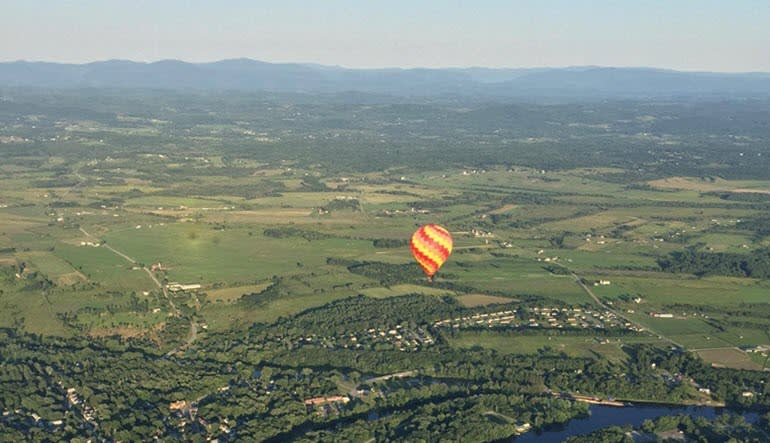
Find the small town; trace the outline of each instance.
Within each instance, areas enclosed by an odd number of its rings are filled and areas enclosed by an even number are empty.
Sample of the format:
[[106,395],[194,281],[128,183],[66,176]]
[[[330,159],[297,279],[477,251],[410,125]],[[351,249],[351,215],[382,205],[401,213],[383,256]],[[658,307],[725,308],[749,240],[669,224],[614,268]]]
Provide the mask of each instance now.
[[375,348],[380,345],[387,345],[394,346],[401,351],[416,351],[435,344],[436,340],[428,331],[421,327],[412,328],[407,325],[401,324],[392,327],[382,328],[370,328],[365,331],[352,333],[336,336],[322,336],[311,334],[294,339],[285,338],[277,340],[299,347],[307,345],[314,345],[329,349],[362,349]]
[[614,312],[580,308],[535,307],[519,310],[515,309],[485,313],[479,313],[468,316],[441,320],[434,323],[434,327],[470,328],[485,327],[536,328],[553,328],[562,329],[566,328],[597,329],[622,329],[635,332],[642,332],[641,328],[620,318]]

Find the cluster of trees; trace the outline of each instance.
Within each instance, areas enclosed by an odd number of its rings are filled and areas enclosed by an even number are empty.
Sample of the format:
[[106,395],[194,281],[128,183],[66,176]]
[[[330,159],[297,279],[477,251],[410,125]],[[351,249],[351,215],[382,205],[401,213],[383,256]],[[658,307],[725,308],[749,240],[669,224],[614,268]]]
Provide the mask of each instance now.
[[382,299],[376,299],[360,295],[335,301],[320,307],[307,310],[291,318],[280,320],[269,329],[285,336],[294,336],[313,333],[320,334],[340,334],[365,331],[370,328],[393,327],[401,323],[428,324],[434,319],[449,318],[464,310],[453,297],[435,297],[413,294]]
[[301,185],[305,191],[316,192],[322,192],[329,191],[332,190],[325,185],[321,180],[320,177],[312,175],[307,175],[302,178]]
[[689,248],[682,251],[672,252],[669,256],[658,259],[659,266],[665,271],[676,273],[691,273],[699,276],[708,275],[721,275],[758,278],[770,278],[770,249],[763,249],[755,250],[745,254],[731,253],[714,253],[700,251],[694,248]]
[[398,248],[405,247],[409,245],[409,240],[405,239],[382,238],[372,239],[373,246],[377,248]]
[[760,203],[770,202],[770,194],[761,193],[759,192],[708,192],[702,194],[708,196],[717,196],[721,199],[724,200]]
[[329,211],[342,210],[361,211],[362,209],[361,205],[359,200],[354,198],[347,199],[336,199],[332,200],[325,205],[324,208]]
[[264,236],[275,238],[285,238],[298,237],[309,241],[316,240],[320,240],[330,238],[328,234],[310,230],[303,229],[291,226],[281,226],[279,227],[268,228],[263,231]]
[[348,265],[347,269],[352,273],[362,275],[378,281],[383,286],[389,286],[402,283],[413,283],[418,282],[425,277],[419,268],[410,263],[406,264],[395,264],[380,262],[367,262],[358,262]]
[[[280,196],[287,190],[283,181],[263,178],[235,184],[227,183],[206,183],[206,186],[201,186],[197,183],[188,183],[189,172],[180,167],[179,176],[174,178],[177,179],[167,184],[167,188],[152,194],[154,195],[187,197],[191,195],[218,197],[225,195],[242,197],[246,200],[254,199],[260,197]],[[204,169],[195,173],[202,175],[226,175],[230,177],[238,177],[244,174],[250,174],[251,170],[247,168],[217,168],[213,170]]]
[[[383,407],[384,414],[375,421],[360,420],[342,423],[332,428],[309,432],[296,440],[301,442],[322,441],[328,442],[337,441],[367,440],[353,436],[370,437],[378,441],[408,442],[419,441],[493,441],[506,439],[517,433],[517,424],[530,423],[539,428],[555,423],[564,423],[570,419],[587,413],[587,405],[548,397],[492,394],[460,391],[455,394],[447,392],[442,397],[419,401],[412,401],[393,411]],[[435,392],[441,389],[434,387]]]
[[749,217],[741,220],[741,221],[737,226],[741,229],[747,230],[753,233],[755,239],[760,240],[770,235],[770,216],[764,215],[759,215],[757,216]]

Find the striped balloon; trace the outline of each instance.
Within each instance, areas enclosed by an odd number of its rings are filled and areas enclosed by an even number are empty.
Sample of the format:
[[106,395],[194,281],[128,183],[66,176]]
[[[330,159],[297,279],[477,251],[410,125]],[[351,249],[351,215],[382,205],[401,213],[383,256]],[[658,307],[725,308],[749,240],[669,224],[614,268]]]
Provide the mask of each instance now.
[[410,246],[412,252],[416,260],[423,269],[429,279],[434,275],[447,259],[452,251],[453,242],[450,234],[444,227],[434,224],[428,224],[419,228],[413,235],[411,239]]

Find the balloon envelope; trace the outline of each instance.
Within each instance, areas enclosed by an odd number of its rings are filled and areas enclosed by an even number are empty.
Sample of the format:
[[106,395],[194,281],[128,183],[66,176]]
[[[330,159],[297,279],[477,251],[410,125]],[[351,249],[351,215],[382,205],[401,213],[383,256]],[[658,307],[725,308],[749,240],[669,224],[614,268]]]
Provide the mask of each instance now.
[[428,277],[432,277],[444,263],[452,252],[453,241],[451,236],[447,229],[437,224],[428,224],[421,227],[413,234],[410,244],[410,248],[416,260]]

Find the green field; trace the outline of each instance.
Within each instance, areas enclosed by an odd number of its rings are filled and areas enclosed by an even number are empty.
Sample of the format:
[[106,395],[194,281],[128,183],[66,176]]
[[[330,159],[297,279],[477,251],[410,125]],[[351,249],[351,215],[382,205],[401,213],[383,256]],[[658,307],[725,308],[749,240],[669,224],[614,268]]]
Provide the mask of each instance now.
[[161,263],[168,268],[168,278],[175,281],[204,283],[258,280],[305,267],[314,268],[325,263],[327,257],[354,258],[372,250],[371,242],[358,240],[334,239],[308,241],[296,238],[276,239],[262,236],[260,228],[215,230],[208,226],[189,223],[144,229],[130,229],[104,235],[109,244],[143,263]]
[[[335,170],[301,161],[278,162],[212,153],[191,157],[142,153],[69,164],[66,156],[40,160],[57,168],[69,167],[84,180],[78,187],[56,187],[55,174],[20,165],[10,168],[0,182],[4,207],[0,209],[0,265],[26,268],[24,277],[47,279],[53,286],[46,298],[23,291],[27,280],[10,283],[0,301],[6,305],[2,325],[25,313],[25,328],[50,333],[71,334],[60,318],[64,314],[78,314],[79,325],[97,335],[115,333],[131,336],[155,331],[172,309],[144,268],[159,263],[163,266],[152,274],[161,282],[200,283],[205,296],[178,295],[185,310],[216,331],[243,328],[254,322],[269,322],[357,294],[383,299],[413,294],[454,296],[466,309],[485,309],[489,304],[506,303],[598,308],[569,273],[575,272],[603,302],[662,337],[692,349],[723,348],[768,344],[769,322],[751,314],[750,306],[770,303],[767,279],[720,276],[698,277],[661,271],[658,260],[690,246],[714,253],[746,254],[765,247],[768,236],[756,235],[736,221],[762,215],[756,203],[725,199],[709,192],[720,190],[770,189],[770,181],[685,178],[673,176],[653,181],[622,182],[608,178],[625,170],[617,167],[580,167],[551,170],[520,166],[495,166],[474,170],[455,166],[433,171],[401,169],[369,172]],[[369,262],[387,269],[415,263],[408,246],[387,247],[383,241],[407,240],[419,225],[434,222],[444,224],[454,235],[454,253],[436,276],[436,287],[426,286],[420,272],[409,277],[349,273],[347,266]],[[593,338],[520,336],[514,339],[464,334],[452,344],[463,347],[478,344],[508,353],[533,353],[547,345],[572,355],[625,359],[618,342],[601,344]],[[124,311],[104,313],[119,301],[92,300],[94,293],[135,293],[152,300],[153,313]],[[243,295],[258,293],[279,280],[283,295],[254,306],[242,303]],[[199,125],[193,143],[209,143],[213,134],[229,130],[226,124]],[[156,137],[161,126],[108,131],[105,125],[93,124],[110,134]],[[713,307],[734,308],[749,305],[740,323],[714,312]],[[299,234],[277,238],[264,235],[265,228],[297,228]],[[351,197],[361,204],[354,209],[333,209],[338,199]],[[82,241],[104,241],[121,254],[103,247],[79,246]],[[672,312],[676,319],[655,319],[649,312]],[[611,285],[591,286],[595,280],[611,280]],[[696,312],[698,307],[713,308],[707,314]]]
[[627,356],[622,350],[623,344],[650,342],[648,343],[658,343],[653,337],[616,338],[598,339],[594,337],[542,336],[532,335],[510,336],[470,333],[464,333],[458,337],[450,339],[450,343],[453,347],[466,348],[478,345],[487,348],[493,349],[499,352],[511,354],[536,354],[546,349],[556,352],[562,352],[574,357],[594,357],[600,355],[611,360],[618,361],[626,360]]
[[55,251],[56,255],[71,265],[90,280],[106,286],[132,290],[150,290],[156,288],[145,272],[139,269],[133,269],[133,265],[104,247],[80,247],[62,243],[58,245]]

